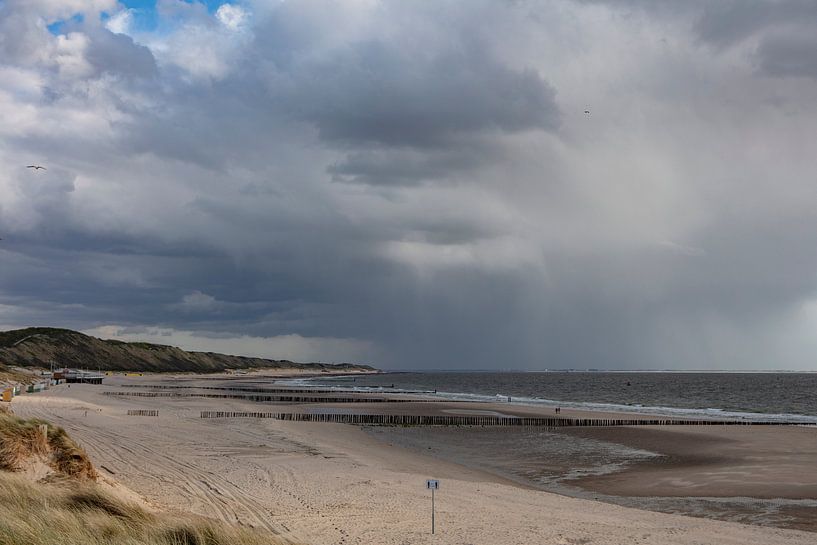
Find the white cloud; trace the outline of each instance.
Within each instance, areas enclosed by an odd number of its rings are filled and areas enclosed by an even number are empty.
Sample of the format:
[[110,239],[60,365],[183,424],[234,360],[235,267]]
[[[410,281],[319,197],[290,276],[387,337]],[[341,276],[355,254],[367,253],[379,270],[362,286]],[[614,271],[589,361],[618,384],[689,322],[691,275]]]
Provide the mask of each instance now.
[[233,31],[241,29],[247,21],[248,17],[246,11],[239,6],[230,4],[223,4],[216,10],[216,16],[218,19],[224,26]]
[[197,290],[184,296],[179,306],[184,311],[198,312],[212,310],[218,306],[218,302],[214,297]]
[[161,64],[182,69],[191,80],[220,80],[226,78],[239,62],[240,57],[251,42],[252,34],[248,29],[249,14],[239,6],[224,4],[217,10],[214,17],[204,13],[195,5],[187,6],[183,4],[174,6],[174,23],[167,32],[160,34],[142,34],[138,36],[140,42],[149,46]]
[[683,255],[693,257],[698,257],[706,255],[706,252],[703,248],[691,246],[668,240],[659,241],[659,245],[665,248],[669,251]]
[[107,29],[114,33],[121,34],[128,34],[133,22],[133,9],[124,9],[112,15],[107,21],[105,25]]
[[73,32],[66,35],[61,35],[57,37],[57,42],[56,53],[54,59],[61,76],[66,79],[81,79],[91,74],[93,69],[89,62],[86,60],[85,55],[90,42],[88,37],[83,33]]
[[514,271],[523,268],[533,271],[544,271],[545,266],[542,250],[535,242],[514,237],[504,237],[459,244],[435,244],[422,241],[390,241],[384,244],[382,251],[384,256],[399,263],[413,268],[423,275],[430,275],[436,271],[452,269],[469,270],[478,270],[488,272]]

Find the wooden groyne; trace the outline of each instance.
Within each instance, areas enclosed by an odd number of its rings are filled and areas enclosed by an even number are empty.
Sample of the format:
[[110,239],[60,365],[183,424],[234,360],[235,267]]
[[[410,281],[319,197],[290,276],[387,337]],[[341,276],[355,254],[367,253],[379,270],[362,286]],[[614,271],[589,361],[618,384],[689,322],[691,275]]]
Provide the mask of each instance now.
[[761,425],[765,426],[788,425],[802,425],[798,422],[773,421],[723,420],[653,419],[611,419],[577,418],[525,417],[462,416],[385,415],[371,414],[329,414],[209,411],[202,411],[200,417],[205,419],[220,418],[251,418],[309,422],[324,422],[369,425],[422,426],[494,426],[517,427],[603,427],[626,426],[694,426]]
[[241,387],[196,386],[182,385],[160,385],[138,384],[123,384],[119,386],[124,388],[145,389],[165,390],[188,389],[232,391],[275,394],[279,393],[348,394],[413,394],[415,395],[434,394],[438,392],[431,390],[408,390],[385,388],[378,390],[327,389],[307,388],[263,388]]
[[295,395],[267,395],[237,394],[209,394],[162,392],[102,392],[103,395],[114,396],[156,398],[194,398],[233,399],[262,403],[276,403],[280,402],[303,403],[434,403],[434,400],[391,398],[357,397],[317,396]]
[[159,410],[128,410],[127,413],[128,416],[138,416],[159,417]]

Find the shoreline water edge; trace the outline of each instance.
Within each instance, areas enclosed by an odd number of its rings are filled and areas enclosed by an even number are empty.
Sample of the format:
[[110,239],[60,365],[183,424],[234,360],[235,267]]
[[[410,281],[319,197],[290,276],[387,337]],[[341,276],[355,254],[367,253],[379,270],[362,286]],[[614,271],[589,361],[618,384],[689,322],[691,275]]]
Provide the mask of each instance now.
[[[747,523],[817,531],[817,487],[775,485],[773,477],[732,489],[721,481],[707,488],[701,481],[691,487],[648,487],[623,484],[643,482],[645,477],[663,473],[681,482],[693,473],[721,472],[747,465],[746,458],[755,458],[753,450],[769,448],[760,441],[746,441],[746,432],[700,430],[612,429],[516,429],[367,427],[365,432],[380,441],[444,460],[489,472],[525,486],[576,498],[589,499],[635,508]],[[404,373],[384,373],[373,380],[357,377],[320,377],[287,381],[292,386],[310,385],[369,393],[418,396],[439,401],[471,402],[485,406],[485,410],[465,409],[458,413],[505,415],[501,409],[553,410],[557,407],[582,417],[621,415],[640,417],[654,416],[723,420],[799,422],[809,431],[799,433],[797,441],[767,456],[764,463],[783,465],[792,462],[786,457],[787,451],[800,449],[805,457],[817,461],[817,415],[731,411],[715,408],[650,407],[608,403],[560,401],[529,397],[411,389],[431,386],[439,375],[427,372],[428,382],[417,380],[417,373],[409,374],[409,380],[402,380]]]
[[[214,410],[228,413],[365,414],[531,417],[554,415],[554,406],[501,401],[427,400],[428,393],[411,392],[390,375],[335,378],[331,389],[322,376],[311,380],[254,374],[243,376],[158,375],[138,377],[110,376],[100,385],[61,385],[41,393],[14,398],[13,409],[22,416],[44,418],[62,426],[83,444],[96,465],[104,465],[125,485],[158,506],[261,527],[302,543],[477,543],[613,543],[680,544],[811,543],[817,529],[817,430],[812,426],[634,426],[551,428],[543,427],[367,426],[245,417],[201,418],[201,413]],[[440,530],[432,542],[423,525],[426,503],[424,484],[426,478],[440,478]],[[559,416],[566,418],[646,418],[644,414],[572,409],[564,406]],[[361,382],[376,379],[389,381],[376,395],[360,393]],[[304,392],[277,398],[275,392]],[[157,416],[128,416],[149,411]]]

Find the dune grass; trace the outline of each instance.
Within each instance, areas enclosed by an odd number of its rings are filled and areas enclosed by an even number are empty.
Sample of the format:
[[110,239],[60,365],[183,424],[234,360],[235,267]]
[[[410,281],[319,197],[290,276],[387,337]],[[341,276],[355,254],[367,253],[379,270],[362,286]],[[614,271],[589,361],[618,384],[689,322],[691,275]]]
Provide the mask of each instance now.
[[[280,545],[284,542],[272,535],[241,527],[236,527],[206,518],[183,514],[159,514],[150,512],[139,505],[119,498],[95,483],[96,473],[86,454],[61,428],[49,424],[45,435],[41,426],[48,423],[37,419],[22,419],[9,414],[0,413],[0,545]],[[54,471],[47,482],[33,482],[30,478],[16,472],[35,459],[49,464]]]
[[31,374],[22,372],[12,369],[1,363],[0,364],[0,383],[22,383],[26,384],[32,382],[34,377]]
[[0,545],[249,545],[278,545],[282,543],[273,536],[203,518],[185,515],[173,516],[150,513],[135,504],[128,503],[108,494],[92,483],[78,485],[74,482],[46,483],[33,483],[17,474],[0,472]]
[[[8,413],[0,413],[0,470],[15,471],[22,469],[27,463],[37,458],[51,466],[57,475],[81,479],[94,479],[97,475],[85,451],[72,440],[63,429],[40,419],[23,419]],[[44,435],[42,429],[46,430]]]

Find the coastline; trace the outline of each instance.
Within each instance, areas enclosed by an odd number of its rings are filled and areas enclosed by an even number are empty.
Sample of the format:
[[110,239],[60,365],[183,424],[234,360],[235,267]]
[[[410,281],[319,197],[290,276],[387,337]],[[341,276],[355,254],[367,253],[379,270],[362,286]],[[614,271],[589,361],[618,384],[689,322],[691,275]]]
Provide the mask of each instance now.
[[[441,460],[454,461],[508,479],[523,487],[531,487],[576,498],[593,499],[637,508],[813,531],[817,531],[817,428],[810,424],[786,426],[717,426],[569,427],[546,432],[514,429],[387,428],[369,427],[366,433],[381,440],[394,442],[414,452],[430,454]],[[438,397],[420,396],[435,403],[377,408],[379,413],[429,415],[466,415],[477,414],[508,417],[555,416],[553,407],[546,404],[509,403],[492,401],[446,403]],[[658,416],[648,412],[622,412],[604,410],[561,408],[559,417],[570,418],[646,420]],[[527,433],[551,443],[557,438],[561,443],[549,449],[532,448],[517,439]],[[412,395],[377,392],[391,398],[417,397]],[[479,445],[480,453],[472,457],[470,445]],[[564,438],[573,438],[583,444],[564,444]],[[531,463],[534,457],[549,457],[547,462]],[[611,452],[610,445],[619,445],[623,452]],[[563,457],[556,449],[572,449]]]
[[[810,392],[811,383],[817,389],[817,373],[796,372],[780,373],[754,372],[711,372],[705,374],[705,386],[711,389],[704,405],[687,403],[689,397],[683,389],[671,397],[650,395],[643,387],[673,388],[694,387],[697,394],[702,394],[697,389],[705,387],[700,382],[681,385],[667,384],[667,380],[689,380],[703,374],[688,372],[655,372],[633,371],[607,372],[571,372],[495,372],[472,373],[450,372],[383,372],[369,379],[342,375],[322,381],[317,377],[319,387],[356,388],[362,393],[390,394],[395,383],[413,390],[424,390],[428,398],[437,401],[463,401],[501,403],[511,394],[514,405],[609,413],[639,414],[672,418],[796,421],[806,424],[817,424],[817,406],[804,407],[801,402],[786,403],[786,395],[781,395],[780,389],[788,384],[772,382],[760,388],[772,390],[763,399],[785,400],[759,410],[749,410],[742,398],[739,407],[735,404],[735,397],[724,399],[717,382],[713,385],[709,381],[718,377],[751,377],[771,375],[787,381],[808,377],[809,381],[804,393]],[[571,390],[570,386],[583,385],[585,380],[591,381],[595,393],[590,395],[582,391]],[[491,377],[488,381],[467,381],[467,386],[457,379],[464,377]],[[314,379],[292,379],[292,384],[315,385]],[[792,412],[790,408],[801,408],[800,412]],[[500,384],[493,384],[491,380],[501,380]],[[742,396],[749,383],[739,392]],[[538,391],[541,386],[544,396]],[[530,382],[527,387],[519,387]]]
[[[22,415],[49,418],[80,440],[96,464],[105,466],[115,478],[162,509],[188,511],[236,523],[263,527],[291,540],[306,543],[381,543],[385,545],[405,543],[614,543],[757,543],[803,544],[813,542],[813,533],[664,514],[558,495],[538,490],[487,470],[441,459],[436,452],[420,453],[370,436],[357,426],[247,419],[202,420],[197,413],[217,406],[226,410],[258,410],[260,405],[237,399],[207,399],[187,397],[138,398],[101,395],[125,384],[196,384],[198,377],[114,377],[103,386],[67,385],[14,400],[14,410]],[[427,529],[428,501],[425,478],[440,478],[442,483],[439,499],[439,533],[432,538]],[[263,410],[304,412],[333,404],[264,404]],[[433,411],[487,410],[486,404],[433,404]],[[432,404],[387,404],[376,410],[428,410]],[[157,409],[159,418],[125,416],[129,409]],[[372,410],[371,406],[353,403],[335,407],[342,410]],[[202,378],[200,385],[212,385],[214,381]],[[490,410],[507,411],[507,406],[497,406]],[[536,410],[522,407],[515,413]]]
[[[517,484],[571,497],[596,500],[635,508],[788,528],[817,531],[817,474],[813,468],[817,455],[817,436],[814,429],[798,427],[774,428],[687,426],[651,427],[571,428],[547,430],[504,428],[367,428],[367,433],[381,440],[446,461],[454,461],[513,480]],[[472,445],[479,445],[479,451],[474,453]]]

